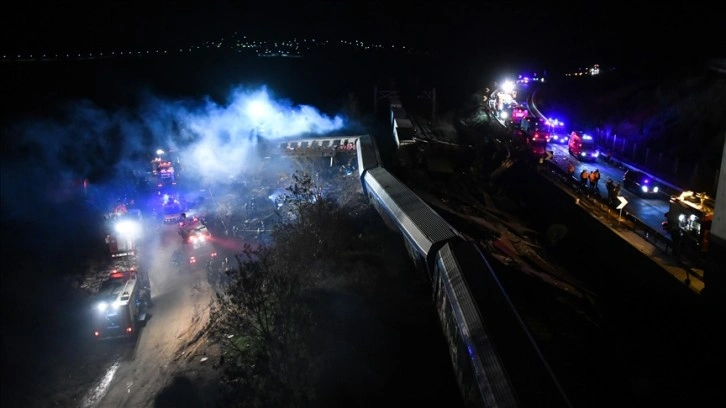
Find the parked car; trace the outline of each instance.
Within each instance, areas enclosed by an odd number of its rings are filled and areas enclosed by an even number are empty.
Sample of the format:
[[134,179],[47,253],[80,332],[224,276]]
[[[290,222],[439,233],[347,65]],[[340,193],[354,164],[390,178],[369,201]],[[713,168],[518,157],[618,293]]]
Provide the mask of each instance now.
[[632,170],[628,170],[624,173],[623,180],[623,187],[643,197],[653,197],[659,195],[660,189],[656,181],[648,175],[640,171]]

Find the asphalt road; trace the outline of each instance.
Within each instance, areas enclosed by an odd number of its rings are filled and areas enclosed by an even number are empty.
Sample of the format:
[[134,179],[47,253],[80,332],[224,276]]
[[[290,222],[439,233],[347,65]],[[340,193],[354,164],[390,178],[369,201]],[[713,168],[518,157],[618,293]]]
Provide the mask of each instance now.
[[578,178],[583,169],[590,172],[596,169],[600,171],[601,177],[598,187],[598,193],[603,197],[608,197],[605,184],[609,178],[616,182],[621,182],[621,196],[627,200],[626,207],[622,210],[630,213],[650,227],[660,231],[661,223],[665,220],[664,215],[669,209],[669,197],[665,192],[653,197],[642,197],[625,188],[622,181],[625,170],[599,159],[594,162],[581,161],[569,154],[567,145],[550,143],[547,148],[553,152],[552,161],[564,170],[571,162],[575,168],[575,177]]
[[[171,265],[172,253],[183,246],[175,224],[162,226],[157,230],[148,230],[140,249],[142,267],[148,271],[151,284],[153,306],[148,322],[140,331],[135,345],[126,358],[113,362],[106,373],[90,391],[83,403],[85,407],[135,407],[152,406],[156,397],[180,372],[193,371],[204,356],[193,355],[199,334],[206,324],[212,291],[207,281],[203,262],[194,268],[179,268]],[[209,366],[213,361],[205,360]]]

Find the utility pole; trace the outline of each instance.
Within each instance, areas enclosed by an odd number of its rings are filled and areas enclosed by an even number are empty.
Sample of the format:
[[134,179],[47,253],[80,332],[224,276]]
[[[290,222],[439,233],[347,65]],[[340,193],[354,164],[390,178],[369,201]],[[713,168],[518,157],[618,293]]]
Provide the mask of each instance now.
[[385,99],[398,98],[398,92],[394,90],[379,90],[377,84],[374,87],[374,115],[376,115],[378,110],[378,99]]
[[431,91],[423,91],[422,96],[419,97],[421,98],[425,98],[431,101],[432,105],[431,106],[431,119],[432,123],[436,123],[437,120],[436,115],[436,89],[434,88],[433,87]]

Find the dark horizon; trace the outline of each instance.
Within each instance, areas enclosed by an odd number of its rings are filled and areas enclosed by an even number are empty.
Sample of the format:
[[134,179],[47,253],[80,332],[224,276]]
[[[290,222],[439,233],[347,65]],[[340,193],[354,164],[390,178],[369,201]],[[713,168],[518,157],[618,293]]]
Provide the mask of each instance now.
[[405,44],[410,47],[448,55],[487,57],[498,60],[514,60],[519,64],[542,64],[535,69],[565,70],[574,65],[645,65],[657,59],[661,65],[680,66],[699,56],[706,58],[723,56],[726,49],[717,39],[718,15],[692,6],[658,7],[643,13],[603,4],[590,4],[558,8],[538,7],[521,2],[485,3],[475,7],[468,3],[427,3],[414,7],[378,1],[337,3],[320,1],[303,3],[282,1],[261,3],[208,2],[203,5],[157,1],[142,6],[113,1],[98,6],[54,4],[39,6],[26,3],[19,4],[13,11],[4,14],[2,27],[4,42],[0,47],[2,54],[103,49],[119,47],[174,47],[221,39],[237,33],[259,40],[271,41],[298,38],[343,39]]

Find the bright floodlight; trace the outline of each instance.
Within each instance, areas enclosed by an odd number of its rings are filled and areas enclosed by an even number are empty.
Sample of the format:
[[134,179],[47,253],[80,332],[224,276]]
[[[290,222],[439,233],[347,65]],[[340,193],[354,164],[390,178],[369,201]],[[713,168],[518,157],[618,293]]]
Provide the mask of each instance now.
[[507,93],[509,93],[513,91],[515,86],[514,82],[510,80],[506,80],[502,85],[502,90]]
[[253,100],[248,104],[247,108],[248,114],[252,119],[256,120],[260,120],[269,114],[270,110],[269,104],[264,101],[260,100]]
[[163,155],[165,153],[162,149],[158,149],[156,152],[157,155]]
[[138,232],[139,226],[137,223],[130,220],[124,220],[118,222],[115,226],[117,232],[121,234],[135,235]]

